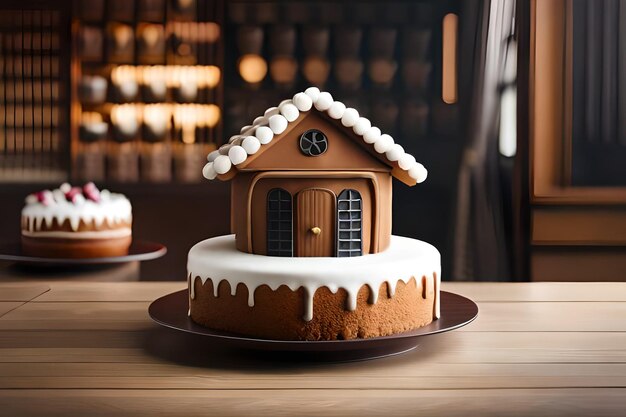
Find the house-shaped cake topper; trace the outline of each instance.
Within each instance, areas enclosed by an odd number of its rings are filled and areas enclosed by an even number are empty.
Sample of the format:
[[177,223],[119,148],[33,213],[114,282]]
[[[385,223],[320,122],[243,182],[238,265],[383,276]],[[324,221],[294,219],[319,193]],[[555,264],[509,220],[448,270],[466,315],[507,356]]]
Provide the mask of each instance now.
[[311,87],[265,112],[250,125],[241,129],[241,134],[230,138],[229,143],[210,153],[202,174],[208,179],[231,180],[231,227],[236,236],[237,248],[244,252],[273,256],[351,257],[380,252],[388,247],[391,232],[392,176],[411,186],[426,180],[427,170],[389,136],[383,133],[355,110],[332,98],[330,94]]

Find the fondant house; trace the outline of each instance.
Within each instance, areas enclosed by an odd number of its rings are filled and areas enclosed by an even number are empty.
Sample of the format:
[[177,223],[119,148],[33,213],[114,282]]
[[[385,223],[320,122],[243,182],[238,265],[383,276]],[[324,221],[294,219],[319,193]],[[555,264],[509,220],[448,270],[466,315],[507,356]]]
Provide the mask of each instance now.
[[270,109],[217,150],[210,153],[203,174],[207,179],[231,180],[231,227],[236,236],[237,249],[249,253],[274,256],[347,257],[380,252],[388,246],[391,234],[392,194],[392,176],[411,186],[426,179],[427,170],[402,148],[355,110],[332,98],[331,94],[312,87]]

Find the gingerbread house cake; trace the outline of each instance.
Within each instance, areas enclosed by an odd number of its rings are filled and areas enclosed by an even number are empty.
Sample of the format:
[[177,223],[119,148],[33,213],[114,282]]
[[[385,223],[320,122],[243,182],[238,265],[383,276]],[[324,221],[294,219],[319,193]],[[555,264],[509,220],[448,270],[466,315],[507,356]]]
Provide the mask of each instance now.
[[190,317],[197,323],[217,330],[264,338],[290,340],[328,340],[375,337],[405,332],[431,323],[439,314],[440,255],[436,248],[422,241],[392,235],[392,178],[411,186],[426,180],[427,170],[389,136],[383,133],[356,110],[334,100],[330,94],[312,87],[268,110],[217,150],[210,153],[203,173],[206,178],[231,181],[231,235],[216,237],[197,243],[188,254]]

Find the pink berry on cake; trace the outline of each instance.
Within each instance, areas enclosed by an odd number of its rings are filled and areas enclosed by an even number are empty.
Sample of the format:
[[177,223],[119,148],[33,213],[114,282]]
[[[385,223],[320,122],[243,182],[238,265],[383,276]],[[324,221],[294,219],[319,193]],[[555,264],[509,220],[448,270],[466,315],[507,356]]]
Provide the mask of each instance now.
[[96,186],[93,182],[89,182],[83,186],[83,190],[85,197],[92,201],[97,202],[101,201],[100,200],[100,192]]
[[131,225],[132,221],[131,204],[125,196],[104,190],[100,193],[94,183],[88,183],[81,187],[73,187],[65,182],[59,188],[52,190],[44,190],[27,196],[25,200],[26,204],[22,211],[22,248],[25,254],[33,256],[64,258],[90,258],[127,255],[132,238]]
[[71,187],[70,190],[65,193],[65,196],[68,201],[75,202],[75,197],[82,194],[82,192],[81,188],[77,187]]
[[45,190],[38,192],[35,194],[39,202],[43,204],[43,205],[47,205],[51,204],[54,200],[52,192],[49,190]]

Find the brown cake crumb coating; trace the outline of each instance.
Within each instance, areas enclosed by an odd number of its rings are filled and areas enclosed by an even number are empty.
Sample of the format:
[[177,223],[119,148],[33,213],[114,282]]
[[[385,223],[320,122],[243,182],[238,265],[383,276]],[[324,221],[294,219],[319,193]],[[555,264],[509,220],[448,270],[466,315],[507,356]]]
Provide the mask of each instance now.
[[399,280],[393,298],[389,295],[387,283],[383,283],[380,288],[378,299],[374,304],[369,303],[371,292],[367,285],[361,286],[357,299],[357,308],[353,311],[347,310],[347,291],[340,289],[334,294],[326,287],[319,288],[314,295],[313,304],[313,319],[307,322],[303,319],[306,296],[304,288],[293,291],[286,286],[281,286],[275,292],[266,285],[258,287],[254,295],[255,303],[253,307],[248,307],[248,288],[243,284],[239,284],[235,296],[231,295],[230,284],[226,281],[221,281],[218,288],[218,297],[214,297],[212,280],[206,280],[204,286],[199,278],[194,280],[195,298],[190,300],[190,316],[195,322],[208,328],[261,338],[283,340],[340,340],[384,336],[408,331],[431,323],[433,319],[433,295],[425,299],[422,285],[416,285],[416,281],[413,277],[407,284]]

